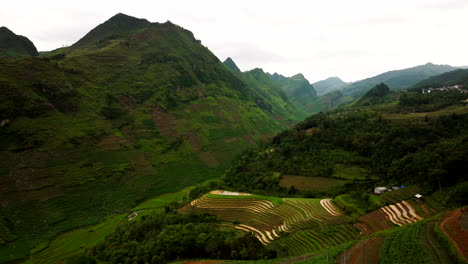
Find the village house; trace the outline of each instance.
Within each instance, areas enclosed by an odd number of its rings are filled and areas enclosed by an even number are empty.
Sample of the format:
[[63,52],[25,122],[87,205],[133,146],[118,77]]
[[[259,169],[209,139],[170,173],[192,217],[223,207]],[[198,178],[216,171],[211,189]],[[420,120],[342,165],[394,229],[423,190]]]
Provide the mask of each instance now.
[[436,88],[432,88],[422,89],[422,93],[425,94],[429,94],[434,91],[442,91],[444,92],[456,90],[462,93],[468,93],[468,90],[463,89],[463,85],[455,85],[453,86],[447,86]]

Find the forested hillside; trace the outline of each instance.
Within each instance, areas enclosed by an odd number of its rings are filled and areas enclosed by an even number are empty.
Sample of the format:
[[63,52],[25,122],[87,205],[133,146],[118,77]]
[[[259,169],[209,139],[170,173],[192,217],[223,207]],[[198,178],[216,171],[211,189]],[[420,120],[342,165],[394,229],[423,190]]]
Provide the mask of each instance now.
[[268,93],[231,73],[191,32],[169,22],[157,23],[118,14],[91,31],[74,45],[43,54],[39,57],[0,59],[0,149],[2,157],[0,167],[0,198],[2,202],[0,228],[0,263],[26,257],[34,247],[46,244],[59,234],[70,229],[97,223],[106,215],[123,212],[148,197],[181,189],[217,177],[228,167],[233,156],[284,129],[286,124],[297,122],[302,114],[283,97]]

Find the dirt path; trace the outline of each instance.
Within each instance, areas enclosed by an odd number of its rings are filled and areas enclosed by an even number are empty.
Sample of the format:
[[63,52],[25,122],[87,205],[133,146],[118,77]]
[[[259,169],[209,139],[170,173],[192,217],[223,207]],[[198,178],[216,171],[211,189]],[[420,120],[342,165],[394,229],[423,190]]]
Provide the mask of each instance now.
[[459,255],[463,257],[468,262],[468,230],[463,229],[460,223],[460,219],[465,212],[461,209],[457,209],[446,214],[444,218],[440,224],[440,227],[444,234],[450,239],[457,250]]

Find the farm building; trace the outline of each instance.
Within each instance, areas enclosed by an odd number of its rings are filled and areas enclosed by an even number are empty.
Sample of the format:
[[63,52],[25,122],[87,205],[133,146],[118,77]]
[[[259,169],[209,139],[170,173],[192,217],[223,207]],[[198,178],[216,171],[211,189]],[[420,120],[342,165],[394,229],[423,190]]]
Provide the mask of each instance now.
[[374,189],[374,193],[377,194],[381,194],[389,189],[386,187],[375,187]]

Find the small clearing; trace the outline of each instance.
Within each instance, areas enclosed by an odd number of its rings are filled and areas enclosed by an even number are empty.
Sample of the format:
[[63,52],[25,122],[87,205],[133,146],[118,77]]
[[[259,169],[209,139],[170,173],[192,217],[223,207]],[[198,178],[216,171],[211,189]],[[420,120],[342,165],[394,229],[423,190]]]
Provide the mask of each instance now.
[[219,162],[213,154],[212,152],[200,152],[199,155],[200,159],[209,167],[217,167],[219,164]]
[[220,190],[214,190],[210,192],[211,194],[226,195],[244,196],[248,196],[253,194],[245,193],[235,192]]
[[296,190],[313,191],[326,191],[333,187],[337,187],[345,185],[349,181],[334,178],[320,177],[310,177],[294,175],[283,175],[279,183],[281,187],[289,188],[293,186]]
[[178,135],[174,130],[174,123],[176,119],[174,115],[168,113],[161,108],[156,106],[153,110],[152,115],[153,121],[158,128],[160,133],[163,135],[177,137]]

